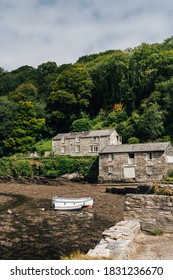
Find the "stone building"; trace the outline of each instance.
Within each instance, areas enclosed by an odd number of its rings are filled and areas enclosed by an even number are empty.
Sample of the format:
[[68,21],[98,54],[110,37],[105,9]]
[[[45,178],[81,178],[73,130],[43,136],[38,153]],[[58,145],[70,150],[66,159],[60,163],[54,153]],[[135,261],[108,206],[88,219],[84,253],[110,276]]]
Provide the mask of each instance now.
[[107,182],[124,181],[138,181],[138,182],[154,180],[159,180],[163,178],[169,170],[173,168],[173,148],[170,142],[162,142],[160,143],[155,143],[133,144],[127,144],[107,146],[100,151],[99,162],[99,180]]
[[121,144],[121,138],[114,129],[108,129],[106,130],[85,131],[79,132],[72,132],[68,133],[58,134],[53,138],[52,143],[52,151],[54,155],[62,155],[83,156],[87,156],[98,155],[99,152],[105,147],[110,145],[114,145]]

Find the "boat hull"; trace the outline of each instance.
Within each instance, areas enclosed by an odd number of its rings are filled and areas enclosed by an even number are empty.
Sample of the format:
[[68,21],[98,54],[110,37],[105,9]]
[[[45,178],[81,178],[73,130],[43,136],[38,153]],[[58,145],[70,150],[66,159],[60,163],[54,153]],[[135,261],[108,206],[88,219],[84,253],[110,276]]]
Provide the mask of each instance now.
[[82,206],[82,204],[74,205],[68,204],[66,205],[58,203],[55,203],[54,206],[54,210],[67,211],[76,211],[81,210]]
[[67,198],[55,197],[52,199],[52,203],[55,204],[55,203],[58,204],[56,203],[63,204],[69,204],[73,205],[82,204],[82,207],[92,207],[93,205],[93,199],[89,197],[75,198]]

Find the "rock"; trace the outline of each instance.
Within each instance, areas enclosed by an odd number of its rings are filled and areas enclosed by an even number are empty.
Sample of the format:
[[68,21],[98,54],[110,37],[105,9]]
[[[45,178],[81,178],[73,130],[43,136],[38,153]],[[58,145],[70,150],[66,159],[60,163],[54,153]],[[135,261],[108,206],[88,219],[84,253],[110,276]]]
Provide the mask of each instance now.
[[83,179],[83,178],[82,174],[81,174],[77,172],[75,173],[68,174],[68,173],[61,176],[59,177],[61,178],[74,181],[78,181]]
[[12,210],[10,209],[8,209],[7,212],[9,214],[13,214]]

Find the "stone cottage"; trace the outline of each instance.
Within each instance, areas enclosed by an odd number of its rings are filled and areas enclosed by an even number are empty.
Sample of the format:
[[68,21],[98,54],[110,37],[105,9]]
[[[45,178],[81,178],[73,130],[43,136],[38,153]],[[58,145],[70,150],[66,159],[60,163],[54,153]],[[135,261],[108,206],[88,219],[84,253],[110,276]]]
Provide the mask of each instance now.
[[115,129],[108,129],[104,130],[100,130],[86,131],[78,132],[62,133],[58,134],[53,138],[52,143],[52,151],[54,155],[61,155],[82,156],[92,156],[98,155],[99,152],[105,147],[111,145],[118,145],[122,143],[121,137],[118,135]]
[[163,178],[169,170],[173,168],[173,148],[170,142],[163,142],[159,143],[130,144],[115,145],[107,146],[101,150],[99,158],[99,180],[107,182],[124,181],[138,181],[138,182],[154,180],[159,180]]

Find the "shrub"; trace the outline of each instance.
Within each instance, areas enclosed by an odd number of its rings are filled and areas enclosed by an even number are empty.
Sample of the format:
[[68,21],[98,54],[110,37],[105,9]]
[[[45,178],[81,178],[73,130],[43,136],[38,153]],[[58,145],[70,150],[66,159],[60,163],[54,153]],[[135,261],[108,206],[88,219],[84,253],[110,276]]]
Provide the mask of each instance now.
[[10,158],[8,158],[4,157],[0,159],[0,176],[12,175],[12,162]]
[[52,151],[52,140],[42,140],[40,141],[35,144],[34,149],[40,157],[41,156],[42,156],[46,153],[44,152],[51,151]]
[[150,187],[150,191],[149,192],[154,194],[161,195],[166,195],[171,196],[173,195],[173,191],[169,186],[165,186],[161,187],[163,186],[158,186],[158,185],[156,182],[154,185]]
[[13,174],[15,177],[24,176],[29,177],[33,175],[32,165],[30,164],[29,160],[24,159],[22,160],[18,160],[13,163]]
[[94,182],[97,180],[98,172],[98,157],[83,157],[61,156],[54,157],[50,157],[34,159],[13,157],[9,158],[4,158],[0,160],[0,176],[11,175],[17,178],[21,176],[30,177],[34,175],[47,177],[52,178],[68,173],[72,173],[77,172],[81,174],[84,179],[90,182]]
[[139,143],[141,141],[136,137],[130,137],[128,140],[128,144],[132,144]]

